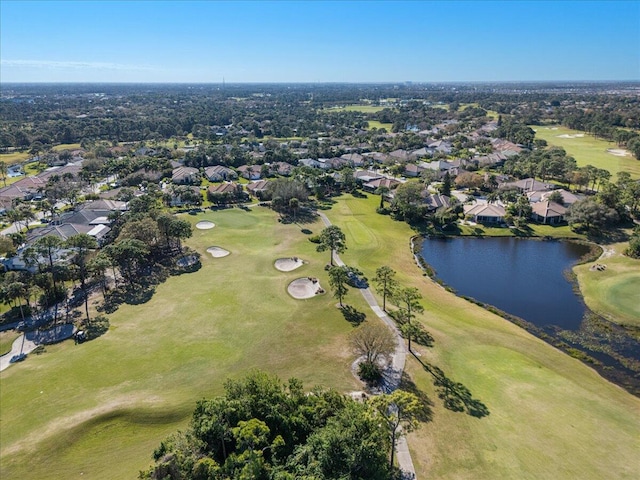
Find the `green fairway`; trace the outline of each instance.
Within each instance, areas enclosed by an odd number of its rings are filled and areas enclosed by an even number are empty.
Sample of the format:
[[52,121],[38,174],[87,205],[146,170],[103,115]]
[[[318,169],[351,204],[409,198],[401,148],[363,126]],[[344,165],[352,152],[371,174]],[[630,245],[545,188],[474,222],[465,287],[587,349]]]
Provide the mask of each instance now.
[[[223,380],[230,376],[236,378],[257,367],[279,374],[283,380],[295,375],[309,385],[319,384],[347,391],[361,388],[349,371],[352,360],[345,336],[352,328],[336,308],[332,293],[296,302],[285,291],[290,280],[313,275],[328,290],[325,268],[329,252],[318,253],[301,228],[320,233],[321,222],[301,226],[280,224],[272,211],[255,206],[250,212],[234,209],[183,217],[190,221],[209,220],[217,224],[212,230],[195,230],[188,244],[202,254],[201,270],[168,279],[146,305],[124,306],[110,316],[111,331],[95,341],[76,346],[70,342],[48,347],[46,352],[0,373],[0,467],[3,479],[132,478],[151,463],[151,453],[165,435],[185,426],[197,399],[221,393]],[[640,445],[640,400],[600,377],[593,370],[501,318],[450,293],[421,274],[408,248],[412,231],[406,224],[375,213],[379,198],[373,194],[362,200],[345,194],[325,213],[345,232],[348,248],[342,257],[347,264],[361,269],[370,281],[381,264],[394,268],[402,285],[420,288],[426,313],[417,317],[436,338],[433,349],[419,348],[422,358],[442,368],[454,381],[462,382],[491,412],[482,420],[446,410],[434,391],[430,377],[413,358],[408,361],[408,374],[433,402],[433,420],[408,437],[419,479],[432,478],[542,478],[565,479],[638,478],[640,468],[634,460]],[[296,255],[310,262],[297,270],[283,274],[273,267],[274,259]],[[358,291],[351,289],[344,302],[372,317]],[[205,252],[209,246],[219,246],[232,252],[228,257],[214,258]]]
[[353,111],[365,113],[376,113],[385,109],[386,108],[392,108],[390,107],[370,105],[346,105],[343,109],[347,111]]
[[[576,267],[576,271],[585,300],[590,309],[612,321],[630,325],[640,326],[640,260],[627,257],[621,254],[628,244],[624,243],[606,246],[607,254],[595,262]],[[602,271],[589,269],[594,263],[605,265],[606,269]]]
[[[98,340],[75,346],[71,341],[47,348],[48,352],[8,369],[0,374],[1,466],[4,478],[76,478],[83,473],[88,478],[133,478],[138,470],[150,465],[152,451],[166,434],[185,425],[198,399],[221,393],[224,378],[244,375],[250,368],[261,368],[278,374],[285,380],[293,375],[310,385],[320,384],[348,391],[358,387],[348,368],[352,360],[345,337],[352,328],[343,318],[330,294],[302,301],[292,299],[286,292],[287,283],[301,276],[315,276],[326,289],[329,284],[323,267],[328,257],[318,252],[297,225],[281,225],[271,210],[257,208],[249,212],[237,209],[184,217],[194,222],[205,218],[217,224],[212,230],[195,230],[189,244],[202,254],[202,267],[198,272],[168,279],[146,305],[123,306],[110,317],[111,330]],[[272,264],[278,257],[297,256],[310,262],[289,274],[277,271]],[[220,246],[232,252],[228,257],[214,258],[205,252],[209,246]],[[317,233],[321,225],[304,226]]]
[[393,124],[391,123],[381,123],[383,122],[369,120],[368,123],[368,129],[370,130],[375,128],[378,129],[383,129],[383,128],[387,130],[387,132],[391,132],[392,130]]
[[[32,156],[32,155],[27,152],[14,152],[10,153],[6,153],[0,154],[0,162],[9,164],[19,163],[25,161]],[[81,147],[79,143],[74,143],[72,144],[61,144],[53,147],[52,150],[54,151],[71,150],[80,149]]]
[[18,338],[19,334],[16,331],[10,330],[8,331],[0,332],[0,355],[3,355],[11,351],[12,345],[14,341]]
[[592,137],[586,133],[559,126],[531,126],[536,132],[536,138],[546,140],[549,145],[563,147],[567,153],[575,158],[579,168],[589,164],[598,168],[605,169],[612,173],[612,181],[616,179],[615,175],[620,171],[628,171],[633,178],[640,178],[640,161],[631,156],[617,156],[607,151],[620,148],[614,143]]

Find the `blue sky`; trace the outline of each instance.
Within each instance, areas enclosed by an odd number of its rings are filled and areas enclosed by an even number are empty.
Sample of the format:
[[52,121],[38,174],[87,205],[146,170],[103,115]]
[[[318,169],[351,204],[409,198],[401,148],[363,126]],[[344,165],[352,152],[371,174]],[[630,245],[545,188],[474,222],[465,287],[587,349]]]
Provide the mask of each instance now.
[[268,2],[176,1],[32,1],[0,0],[0,82],[221,82],[223,78],[228,82],[416,82],[565,80],[640,80],[640,1],[445,1]]

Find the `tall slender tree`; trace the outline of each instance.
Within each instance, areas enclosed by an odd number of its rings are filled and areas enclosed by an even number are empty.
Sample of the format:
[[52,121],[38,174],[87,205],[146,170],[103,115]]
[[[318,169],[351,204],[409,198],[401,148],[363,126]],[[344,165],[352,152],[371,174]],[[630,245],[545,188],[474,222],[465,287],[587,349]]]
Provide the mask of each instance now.
[[377,293],[383,296],[383,310],[386,311],[386,299],[392,295],[398,285],[397,281],[395,279],[396,272],[388,266],[381,266],[376,271],[376,276],[373,281],[376,283],[376,289]]
[[317,248],[318,253],[328,250],[330,251],[330,265],[333,265],[333,253],[335,252],[338,254],[343,253],[346,249],[346,238],[341,229],[338,226],[332,225],[322,230],[319,236],[320,243]]

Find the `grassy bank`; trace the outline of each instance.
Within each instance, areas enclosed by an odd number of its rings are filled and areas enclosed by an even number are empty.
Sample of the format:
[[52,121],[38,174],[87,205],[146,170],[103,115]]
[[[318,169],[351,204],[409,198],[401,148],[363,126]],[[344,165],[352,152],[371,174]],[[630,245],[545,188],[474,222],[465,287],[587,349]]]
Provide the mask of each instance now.
[[620,171],[628,171],[633,178],[640,178],[640,161],[631,156],[615,156],[607,150],[620,148],[614,143],[595,138],[584,132],[573,130],[559,126],[531,126],[536,132],[536,138],[546,140],[549,145],[558,146],[564,148],[568,154],[575,158],[579,167],[589,164],[599,168],[608,170],[613,176],[612,181],[616,179],[616,174]]
[[606,266],[604,270],[591,269],[594,263],[585,264],[575,268],[581,290],[590,309],[607,319],[614,322],[632,326],[640,327],[640,260],[627,257],[621,254],[627,246],[626,242],[605,246],[605,255],[595,263]]

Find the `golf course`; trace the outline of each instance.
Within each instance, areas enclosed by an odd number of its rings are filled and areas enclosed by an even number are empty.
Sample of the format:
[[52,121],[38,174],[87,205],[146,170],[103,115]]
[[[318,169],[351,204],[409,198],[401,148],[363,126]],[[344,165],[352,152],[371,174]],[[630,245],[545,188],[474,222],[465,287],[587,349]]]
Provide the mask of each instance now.
[[579,167],[591,165],[597,168],[608,170],[612,175],[612,180],[615,181],[617,172],[628,171],[633,179],[640,178],[640,162],[629,153],[619,147],[615,143],[593,137],[587,133],[560,126],[540,126],[530,125],[535,132],[535,138],[545,140],[551,146],[563,147],[567,153],[575,158]]
[[[258,206],[246,210],[235,208],[182,216],[193,224],[211,222],[214,228],[196,229],[186,244],[201,255],[201,269],[169,278],[146,304],[122,306],[109,316],[110,330],[100,338],[77,346],[67,340],[0,373],[0,478],[5,479],[58,479],[62,478],[131,479],[151,464],[153,451],[167,434],[186,427],[197,400],[222,394],[225,378],[239,378],[255,367],[277,374],[284,380],[295,376],[308,385],[323,385],[346,393],[363,387],[350,371],[353,358],[346,335],[354,328],[342,315],[331,292],[295,300],[286,289],[296,278],[315,278],[325,289],[329,284],[325,268],[330,252],[319,252],[309,238],[323,230],[322,221],[304,225],[280,223],[274,211]],[[638,478],[640,474],[640,400],[599,376],[594,370],[499,317],[454,295],[426,277],[416,264],[410,249],[411,228],[376,212],[379,197],[359,198],[343,194],[324,214],[345,233],[347,249],[340,258],[372,279],[378,266],[387,265],[396,271],[399,284],[419,288],[425,312],[416,317],[434,337],[434,347],[415,346],[419,357],[408,356],[406,379],[425,395],[431,418],[407,438],[418,478],[452,479],[541,478],[567,479]],[[422,362],[438,366],[451,379],[464,385],[490,412],[481,419],[445,409]],[[597,299],[599,308],[623,319],[638,317],[632,305],[609,306],[616,293]],[[378,322],[359,292],[351,288],[343,302]],[[301,258],[296,268],[275,268],[277,259]],[[225,250],[224,256],[211,253]]]

